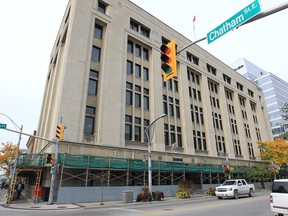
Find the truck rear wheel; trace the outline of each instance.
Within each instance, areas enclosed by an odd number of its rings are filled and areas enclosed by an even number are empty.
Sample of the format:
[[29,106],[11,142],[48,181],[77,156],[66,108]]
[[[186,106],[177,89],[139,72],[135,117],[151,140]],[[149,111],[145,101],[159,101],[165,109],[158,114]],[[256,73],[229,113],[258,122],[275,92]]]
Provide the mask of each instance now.
[[234,193],[234,198],[237,199],[239,198],[238,190],[235,190]]
[[253,196],[253,189],[251,188],[250,187],[248,196],[251,197]]

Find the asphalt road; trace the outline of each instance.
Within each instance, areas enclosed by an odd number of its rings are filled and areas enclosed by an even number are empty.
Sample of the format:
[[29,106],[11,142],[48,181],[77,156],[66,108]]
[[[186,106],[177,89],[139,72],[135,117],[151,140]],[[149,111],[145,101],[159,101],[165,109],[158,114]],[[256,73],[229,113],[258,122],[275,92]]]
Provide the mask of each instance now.
[[71,210],[48,210],[44,211],[36,210],[20,210],[0,208],[0,215],[18,216],[44,216],[49,215],[74,216],[88,216],[92,215],[103,216],[145,216],[149,215],[182,216],[211,216],[221,216],[225,215],[242,216],[272,216],[269,203],[269,192],[257,194],[251,198],[245,196],[238,199],[227,199],[219,200],[215,197],[202,199],[175,200],[159,202],[145,203],[138,205],[123,206],[119,207],[95,208],[86,208]]

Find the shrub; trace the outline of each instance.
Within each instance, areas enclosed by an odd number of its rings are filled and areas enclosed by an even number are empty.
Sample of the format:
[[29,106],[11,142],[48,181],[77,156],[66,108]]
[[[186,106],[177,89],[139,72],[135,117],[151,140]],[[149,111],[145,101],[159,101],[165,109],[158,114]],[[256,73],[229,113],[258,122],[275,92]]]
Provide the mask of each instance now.
[[186,198],[190,198],[192,196],[190,196],[192,192],[192,183],[189,181],[184,180],[180,182],[179,181],[178,190],[178,191],[176,195],[176,198],[182,199]]
[[145,188],[142,188],[141,192],[137,195],[136,202],[141,202],[139,201],[147,202],[152,200],[152,197],[150,193],[149,194],[149,189],[147,187],[143,187]]
[[152,192],[152,196],[154,201],[161,201],[161,199],[164,199],[164,193],[160,191],[157,190],[156,192]]
[[216,188],[209,187],[207,191],[207,195],[212,196],[217,196],[215,194]]
[[190,198],[190,193],[186,191],[187,192],[177,192],[176,197],[178,199]]

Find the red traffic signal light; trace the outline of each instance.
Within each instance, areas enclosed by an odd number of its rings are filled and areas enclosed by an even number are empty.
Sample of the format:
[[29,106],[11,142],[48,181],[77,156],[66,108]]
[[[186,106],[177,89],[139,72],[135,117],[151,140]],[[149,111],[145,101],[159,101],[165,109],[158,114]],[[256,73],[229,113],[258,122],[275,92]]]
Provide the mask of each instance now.
[[56,136],[58,141],[61,141],[63,138],[64,124],[59,124],[58,126],[57,124]]
[[160,49],[162,53],[161,55],[161,59],[162,63],[161,68],[163,71],[164,82],[165,81],[166,81],[176,76],[177,76],[176,54],[176,42],[177,41],[173,40],[172,41],[165,45],[166,44],[161,45]]

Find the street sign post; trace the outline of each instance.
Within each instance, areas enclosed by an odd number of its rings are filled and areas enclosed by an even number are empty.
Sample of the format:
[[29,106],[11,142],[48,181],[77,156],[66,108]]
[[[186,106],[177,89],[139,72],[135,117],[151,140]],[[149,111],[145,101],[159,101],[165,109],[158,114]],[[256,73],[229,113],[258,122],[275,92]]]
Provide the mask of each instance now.
[[212,43],[214,41],[219,38],[223,35],[236,28],[244,23],[256,15],[261,11],[261,8],[259,3],[258,0],[256,0],[241,10],[233,16],[217,27],[211,31],[207,34],[207,40],[208,44]]
[[0,129],[6,129],[7,124],[0,123]]

